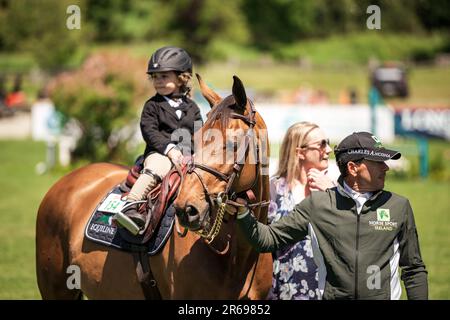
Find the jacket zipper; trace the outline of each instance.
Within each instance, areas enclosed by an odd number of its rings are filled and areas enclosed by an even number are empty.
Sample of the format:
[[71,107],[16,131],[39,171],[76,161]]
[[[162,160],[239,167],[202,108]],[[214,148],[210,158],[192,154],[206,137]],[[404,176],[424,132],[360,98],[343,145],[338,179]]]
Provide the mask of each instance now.
[[355,273],[355,299],[358,299],[358,265],[359,247],[359,241],[360,223],[360,214],[357,213],[357,211],[356,210],[357,215],[357,221],[356,240],[356,250]]

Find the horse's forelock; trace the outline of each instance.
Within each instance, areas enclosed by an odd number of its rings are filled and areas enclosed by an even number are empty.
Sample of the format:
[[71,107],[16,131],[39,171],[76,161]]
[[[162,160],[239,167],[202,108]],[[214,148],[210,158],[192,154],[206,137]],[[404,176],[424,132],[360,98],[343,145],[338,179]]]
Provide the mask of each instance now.
[[214,106],[208,114],[208,118],[205,124],[205,128],[209,128],[213,127],[216,120],[220,118],[221,124],[221,130],[223,131],[227,129],[229,124],[229,120],[231,119],[231,114],[236,111],[234,107],[236,103],[234,97],[231,95],[221,101],[218,105]]

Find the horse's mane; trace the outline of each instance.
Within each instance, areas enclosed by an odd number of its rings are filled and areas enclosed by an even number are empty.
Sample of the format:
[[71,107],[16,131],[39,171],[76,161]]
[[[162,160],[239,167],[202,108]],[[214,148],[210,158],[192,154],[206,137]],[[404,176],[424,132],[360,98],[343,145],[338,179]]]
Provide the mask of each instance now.
[[227,128],[231,113],[236,111],[232,106],[235,106],[235,98],[231,95],[224,99],[218,104],[211,109],[207,116],[207,120],[205,123],[205,127],[211,127],[219,117],[221,121],[221,129],[223,130]]

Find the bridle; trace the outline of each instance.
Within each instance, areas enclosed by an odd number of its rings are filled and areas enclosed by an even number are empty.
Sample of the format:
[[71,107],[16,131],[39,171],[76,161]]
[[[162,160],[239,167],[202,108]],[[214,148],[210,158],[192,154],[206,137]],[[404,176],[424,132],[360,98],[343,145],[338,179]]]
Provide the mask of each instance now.
[[[253,141],[253,129],[256,123],[255,118],[256,111],[253,106],[253,103],[249,100],[250,110],[248,117],[235,112],[230,113],[230,118],[237,119],[244,121],[249,127],[244,137],[244,141],[239,148],[244,148],[236,151],[237,156],[234,161],[233,170],[230,174],[225,174],[209,166],[195,162],[193,158],[187,165],[187,173],[196,175],[202,186],[206,198],[211,208],[217,203],[218,207],[218,211],[213,225],[209,231],[202,229],[194,232],[200,235],[208,244],[212,242],[219,232],[220,228],[225,212],[225,205],[230,204],[236,206],[244,206],[234,201],[239,194],[245,192],[247,198],[254,198],[253,189],[258,181],[259,173],[259,165],[261,164],[259,160],[259,149],[256,145],[256,171],[255,178],[251,186],[248,190],[237,193],[232,189],[233,184],[240,175],[245,164],[244,162],[249,150],[250,142]],[[213,195],[208,189],[203,179],[198,170],[204,171],[227,183],[225,191]],[[265,206],[269,206],[269,201],[262,201],[248,204],[247,207],[252,208]]]

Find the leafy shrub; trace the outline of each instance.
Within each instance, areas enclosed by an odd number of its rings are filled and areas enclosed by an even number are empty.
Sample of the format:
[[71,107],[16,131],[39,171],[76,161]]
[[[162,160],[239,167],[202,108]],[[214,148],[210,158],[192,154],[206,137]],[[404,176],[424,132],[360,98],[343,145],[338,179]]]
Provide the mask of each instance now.
[[89,57],[78,71],[62,73],[49,84],[49,91],[57,109],[69,118],[73,118],[77,120],[82,132],[82,136],[79,140],[73,155],[75,159],[83,159],[91,161],[123,161],[128,159],[124,145],[129,140],[135,131],[130,130],[118,139],[116,134],[129,124],[131,120],[136,119],[136,107],[140,102],[141,106],[149,89],[145,74],[146,62],[142,60],[136,60],[125,54],[117,54],[99,53]]

